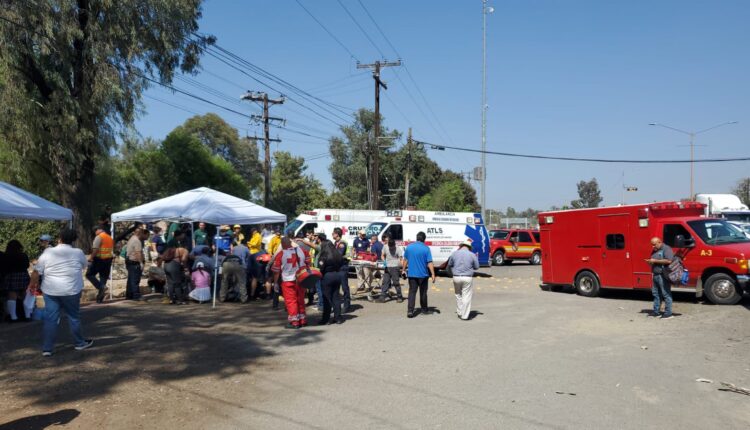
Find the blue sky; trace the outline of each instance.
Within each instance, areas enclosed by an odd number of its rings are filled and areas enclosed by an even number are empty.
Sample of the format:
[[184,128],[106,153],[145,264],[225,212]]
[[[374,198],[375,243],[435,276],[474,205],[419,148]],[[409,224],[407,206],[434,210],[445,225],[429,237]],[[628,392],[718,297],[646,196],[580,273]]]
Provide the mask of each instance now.
[[[579,157],[647,159],[689,159],[688,136],[647,124],[656,122],[687,130],[699,130],[727,121],[740,121],[697,137],[696,158],[749,156],[750,108],[750,1],[627,1],[506,0],[489,2],[496,12],[488,17],[488,150]],[[481,0],[423,1],[361,0],[399,53],[419,88],[414,85],[404,68],[382,72],[389,89],[380,101],[385,126],[405,132],[410,125],[417,140],[478,149],[481,141]],[[200,30],[217,36],[219,45],[326,101],[350,108],[373,107],[373,84],[370,75],[356,68],[356,61],[293,0],[255,1],[207,0]],[[576,182],[595,177],[600,182],[605,204],[618,204],[622,198],[622,183],[640,188],[626,196],[628,203],[685,198],[689,193],[689,165],[631,165],[529,160],[488,155],[487,207],[546,208],[576,199]],[[283,142],[273,147],[310,158],[310,172],[329,187],[328,162],[325,137],[339,133],[336,124],[344,121],[325,112],[326,120],[289,101],[272,109],[272,115],[288,118],[287,127],[316,136],[311,138],[285,130],[273,130]],[[362,62],[398,57],[376,29],[357,0],[341,0],[384,55],[371,44],[336,0],[299,0]],[[163,103],[165,101],[197,113],[215,111],[246,134],[261,134],[261,128],[240,117],[157,87],[149,91],[137,128],[143,136],[161,138],[193,114]],[[279,95],[211,57],[203,59],[204,71],[191,79],[238,100],[244,89],[268,91],[272,97]],[[748,161],[722,164],[696,164],[696,192],[727,193],[739,178],[750,176]],[[480,163],[478,154],[447,150],[429,152],[441,166],[457,171],[469,171]],[[258,106],[218,98],[182,80],[174,85],[247,114],[260,113]]]

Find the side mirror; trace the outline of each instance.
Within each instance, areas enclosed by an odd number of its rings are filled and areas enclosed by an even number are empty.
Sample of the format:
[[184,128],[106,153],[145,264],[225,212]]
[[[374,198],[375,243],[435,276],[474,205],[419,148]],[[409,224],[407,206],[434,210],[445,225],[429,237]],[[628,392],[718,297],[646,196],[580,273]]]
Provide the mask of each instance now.
[[695,241],[691,238],[687,239],[682,235],[677,235],[675,238],[675,246],[679,248],[691,248],[695,246]]

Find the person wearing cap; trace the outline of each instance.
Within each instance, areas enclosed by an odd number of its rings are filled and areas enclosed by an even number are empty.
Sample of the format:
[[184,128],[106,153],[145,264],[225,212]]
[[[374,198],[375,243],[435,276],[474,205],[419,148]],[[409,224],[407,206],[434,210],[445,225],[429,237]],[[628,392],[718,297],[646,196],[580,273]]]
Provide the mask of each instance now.
[[267,248],[270,255],[276,254],[276,252],[280,250],[281,240],[281,234],[280,230],[276,229],[273,234],[268,243],[268,247]]
[[50,235],[46,234],[42,234],[39,238],[39,253],[40,255],[47,249],[51,247],[52,238]]
[[88,257],[89,264],[85,275],[87,280],[98,290],[96,298],[97,303],[102,303],[104,298],[106,285],[110,275],[112,265],[114,244],[112,237],[108,234],[103,226],[99,225],[94,228],[95,237],[93,241],[91,253]]
[[190,298],[200,303],[208,302],[211,298],[210,283],[211,285],[211,273],[202,261],[197,261],[195,264],[195,270],[192,272],[191,277],[194,288],[189,294]]
[[233,230],[232,237],[233,246],[237,246],[239,244],[244,244],[245,242],[245,236],[242,232],[242,229],[240,225],[236,224],[235,224],[232,229]]
[[457,303],[457,314],[459,319],[464,320],[468,320],[470,315],[473,292],[473,276],[475,271],[479,269],[479,264],[477,255],[472,252],[472,242],[468,240],[460,244],[459,248],[449,258],[447,265],[452,272],[453,276],[454,291]]
[[[368,291],[371,289],[372,273],[372,268],[365,266],[359,264],[356,268],[356,273],[358,282],[357,287],[357,291]],[[359,230],[357,238],[354,239],[352,249],[352,256],[355,257],[360,254],[369,251],[370,247],[370,241],[366,239],[366,234],[365,230]]]
[[230,227],[227,225],[221,225],[218,233],[216,239],[216,243],[217,251],[224,255],[228,255],[231,251],[232,247],[232,237],[229,231]]

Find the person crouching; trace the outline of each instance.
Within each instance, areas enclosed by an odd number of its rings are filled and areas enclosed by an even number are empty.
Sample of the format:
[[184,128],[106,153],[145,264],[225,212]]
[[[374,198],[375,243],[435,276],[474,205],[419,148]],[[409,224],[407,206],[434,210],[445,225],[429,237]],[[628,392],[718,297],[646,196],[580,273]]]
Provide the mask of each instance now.
[[272,264],[272,270],[274,274],[274,282],[278,282],[280,277],[280,284],[285,304],[288,314],[288,322],[285,328],[296,329],[307,326],[307,322],[305,310],[305,293],[303,289],[296,281],[296,274],[299,269],[304,266],[309,266],[309,256],[305,254],[301,248],[292,246],[292,241],[287,237],[281,238],[281,251],[277,253]]

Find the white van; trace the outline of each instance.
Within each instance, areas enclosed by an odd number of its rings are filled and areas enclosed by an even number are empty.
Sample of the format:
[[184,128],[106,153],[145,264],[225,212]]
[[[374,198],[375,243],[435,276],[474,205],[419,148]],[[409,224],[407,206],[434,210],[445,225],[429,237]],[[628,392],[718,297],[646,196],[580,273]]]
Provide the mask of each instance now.
[[285,234],[293,233],[295,235],[301,231],[303,232],[321,230],[331,239],[334,228],[338,227],[342,229],[344,239],[351,246],[359,230],[365,230],[370,223],[387,215],[387,212],[382,210],[359,210],[337,209],[316,209],[301,214],[287,225],[284,230]]
[[382,242],[383,235],[387,234],[394,238],[399,246],[405,246],[415,241],[418,232],[424,232],[426,236],[425,244],[429,246],[432,253],[434,266],[439,269],[444,269],[451,254],[466,240],[472,240],[473,250],[478,256],[480,266],[490,266],[490,238],[480,213],[455,212],[405,211],[389,211],[386,216],[370,224],[367,228],[367,236],[370,237],[376,233]]

